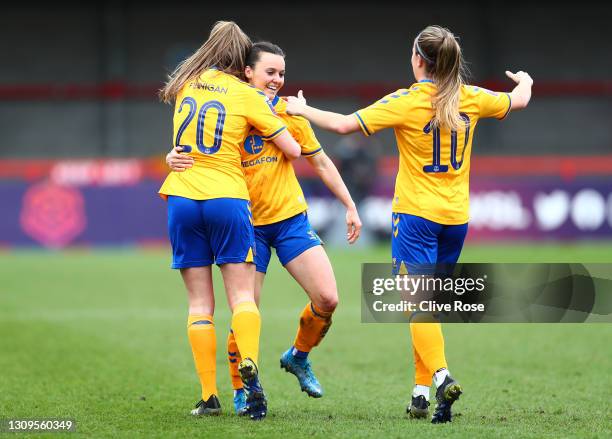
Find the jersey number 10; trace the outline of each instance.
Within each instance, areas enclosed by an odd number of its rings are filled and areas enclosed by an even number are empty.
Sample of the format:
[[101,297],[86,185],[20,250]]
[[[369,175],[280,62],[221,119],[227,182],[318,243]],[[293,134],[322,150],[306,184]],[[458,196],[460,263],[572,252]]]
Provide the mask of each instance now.
[[[439,126],[432,130],[431,124],[432,120],[424,127],[423,131],[426,135],[432,133],[433,141],[433,164],[424,166],[423,171],[427,173],[444,173],[448,172],[448,165],[440,165],[440,153],[441,149],[440,144],[440,131]],[[455,170],[459,170],[463,163],[464,156],[466,147],[468,143],[470,131],[470,121],[469,116],[465,113],[460,113],[460,117],[465,121],[465,138],[463,150],[461,156],[461,160],[457,162],[457,131],[453,130],[451,132],[451,150],[450,157],[452,166]]]
[[[196,137],[196,144],[200,152],[207,155],[214,154],[220,149],[222,142],[222,137],[226,113],[225,108],[221,102],[215,100],[211,100],[204,103],[200,108],[197,120]],[[187,104],[189,107],[189,112],[187,116],[183,121],[178,129],[175,141],[175,146],[179,146],[183,148],[183,152],[191,152],[191,146],[180,144],[181,138],[185,130],[196,114],[197,108],[197,104],[194,98],[190,97],[185,97],[181,103],[178,112],[181,113],[184,105]],[[209,109],[217,109],[217,120],[214,133],[214,140],[212,146],[206,146],[204,143],[204,126],[206,114]]]

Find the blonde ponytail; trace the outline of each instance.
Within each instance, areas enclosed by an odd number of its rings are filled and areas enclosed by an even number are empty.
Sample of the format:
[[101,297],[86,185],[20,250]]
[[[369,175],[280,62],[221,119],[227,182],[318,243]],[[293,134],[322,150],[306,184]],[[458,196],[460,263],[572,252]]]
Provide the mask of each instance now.
[[214,67],[221,71],[241,78],[245,68],[245,59],[252,46],[251,40],[234,21],[217,21],[213,27],[209,37],[197,51],[179,64],[169,77],[165,85],[159,92],[159,97],[162,102],[167,103],[173,102],[180,91],[186,83],[197,78],[208,69]]
[[461,86],[465,84],[464,76],[466,70],[460,47],[454,36],[448,29],[437,26],[429,26],[421,32],[415,41],[415,45],[425,55],[427,71],[432,77],[436,85],[437,91],[432,103],[435,114],[431,125],[435,127],[447,127],[452,130],[458,130],[464,123],[459,113],[459,103]]

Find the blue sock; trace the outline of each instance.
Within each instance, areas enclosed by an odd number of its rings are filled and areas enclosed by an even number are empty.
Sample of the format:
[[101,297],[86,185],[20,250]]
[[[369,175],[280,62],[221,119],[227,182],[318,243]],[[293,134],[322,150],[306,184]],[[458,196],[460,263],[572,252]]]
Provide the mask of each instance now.
[[302,359],[306,359],[308,356],[309,352],[304,352],[299,350],[294,347],[292,349],[292,355],[297,358]]

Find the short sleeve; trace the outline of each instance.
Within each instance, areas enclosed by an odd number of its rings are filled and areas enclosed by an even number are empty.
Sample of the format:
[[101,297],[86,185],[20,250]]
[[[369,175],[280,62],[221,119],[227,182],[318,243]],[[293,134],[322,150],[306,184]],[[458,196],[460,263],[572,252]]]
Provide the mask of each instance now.
[[246,117],[249,123],[259,131],[263,140],[271,140],[278,136],[286,127],[282,120],[276,114],[264,93],[255,89],[251,89],[247,94],[245,103]]
[[310,123],[305,118],[298,116],[292,116],[290,119],[288,124],[290,132],[295,139],[301,146],[301,155],[307,157],[312,157],[322,152],[322,148],[314,132]]
[[491,118],[504,119],[510,111],[511,105],[511,99],[509,94],[491,91],[483,88],[478,87],[475,88],[477,95],[479,106],[479,116],[482,118]]
[[371,135],[383,129],[398,126],[406,122],[406,115],[410,105],[411,96],[409,90],[401,89],[389,95],[369,106],[354,113],[363,133],[367,136]]

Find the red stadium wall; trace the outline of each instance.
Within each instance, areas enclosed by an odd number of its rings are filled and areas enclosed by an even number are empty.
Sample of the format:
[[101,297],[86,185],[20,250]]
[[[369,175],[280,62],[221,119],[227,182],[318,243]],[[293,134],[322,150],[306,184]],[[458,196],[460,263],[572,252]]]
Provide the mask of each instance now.
[[[154,100],[163,83],[136,84],[123,81],[109,81],[100,83],[76,83],[0,84],[0,101],[49,101],[58,100],[62,101],[83,100],[116,100],[141,99]],[[348,97],[355,97],[368,101],[379,98],[389,92],[406,86],[405,82],[400,83],[379,81],[374,83],[356,83],[346,82],[341,84],[316,82],[291,83],[283,88],[283,95],[294,95],[300,90],[307,90],[309,97],[327,98]],[[589,97],[612,97],[612,80],[566,81],[539,81],[534,84],[533,93],[539,97]],[[493,80],[488,80],[477,85],[493,90],[503,90],[508,89],[510,83]]]

